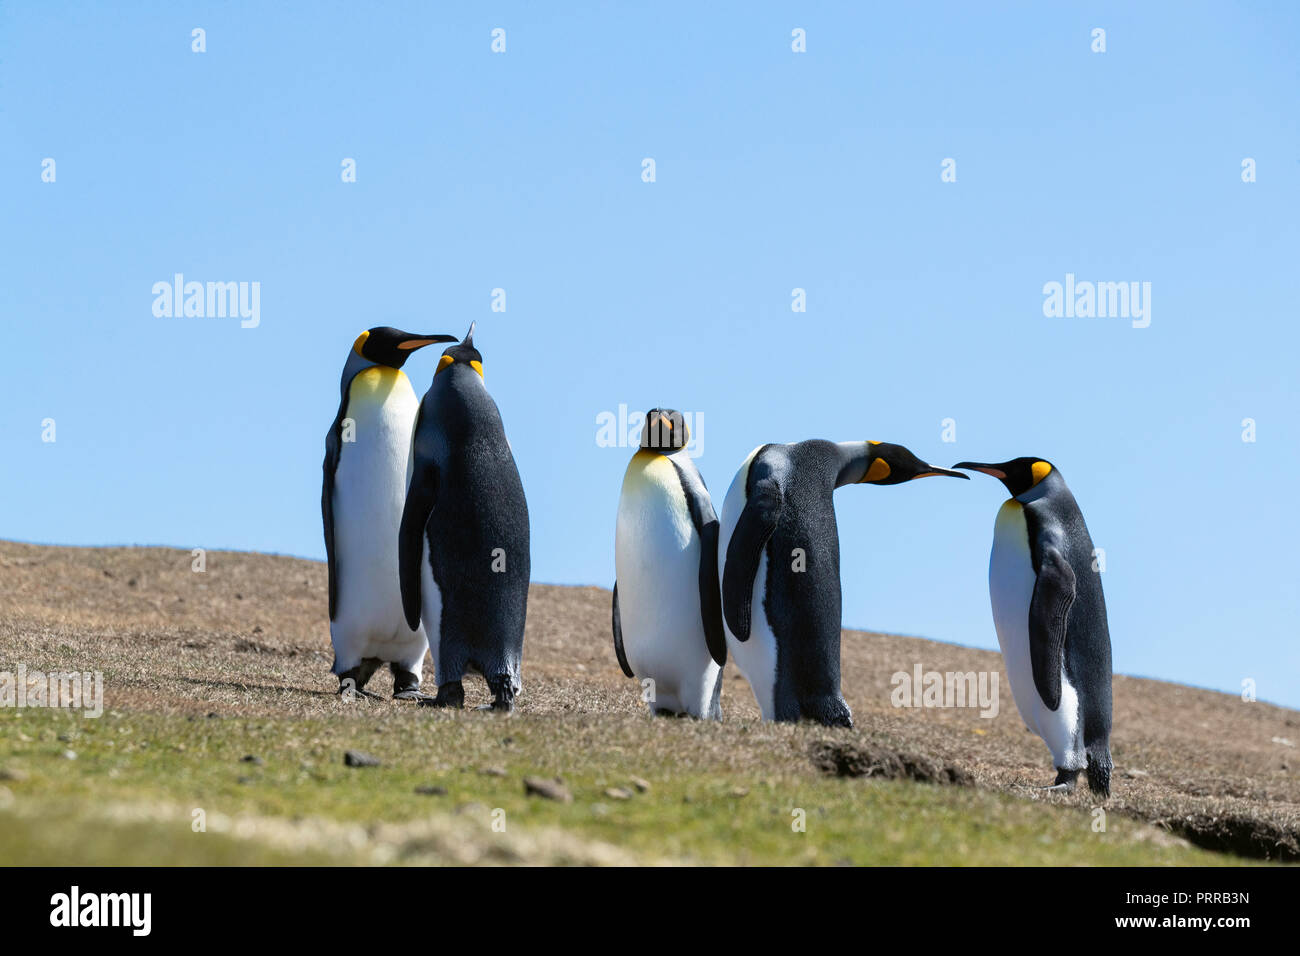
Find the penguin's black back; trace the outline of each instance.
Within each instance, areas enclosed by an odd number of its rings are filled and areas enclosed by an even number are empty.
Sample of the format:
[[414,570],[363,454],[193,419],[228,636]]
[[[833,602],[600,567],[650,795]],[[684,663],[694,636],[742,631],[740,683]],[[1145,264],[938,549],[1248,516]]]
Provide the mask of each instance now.
[[[768,558],[763,607],[777,644],[777,676],[775,689],[774,714],[776,720],[822,719],[822,711],[840,699],[840,631],[842,604],[837,523],[832,499],[839,468],[838,447],[830,441],[811,440],[792,444],[765,446],[753,459],[747,480],[747,501],[757,482],[773,477],[781,489],[782,503],[779,519],[765,550]],[[803,549],[805,570],[795,572],[796,549]]]
[[1075,576],[1075,597],[1068,614],[1064,652],[1064,666],[1067,677],[1078,694],[1084,730],[1084,744],[1089,756],[1091,777],[1093,763],[1101,761],[1104,750],[1108,775],[1112,701],[1112,659],[1106,607],[1100,573],[1094,569],[1094,545],[1074,496],[1056,470],[1043,480],[1051,483],[1041,496],[1024,504],[1027,531],[1035,570],[1040,566],[1039,542],[1044,531],[1055,530],[1064,556]]
[[415,438],[416,458],[431,457],[437,468],[436,503],[425,525],[432,573],[442,595],[439,673],[459,674],[468,666],[489,677],[507,673],[517,676],[521,659],[530,568],[529,516],[523,488],[496,404],[467,363],[457,363],[435,376],[434,383],[423,400]]

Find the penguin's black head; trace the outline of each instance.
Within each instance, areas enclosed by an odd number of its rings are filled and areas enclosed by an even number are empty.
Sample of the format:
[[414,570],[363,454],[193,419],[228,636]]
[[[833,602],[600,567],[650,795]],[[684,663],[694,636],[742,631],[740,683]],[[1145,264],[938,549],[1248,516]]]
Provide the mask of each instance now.
[[1033,456],[1029,456],[998,463],[961,462],[952,467],[979,471],[999,479],[1014,498],[1030,490],[1055,470],[1051,463]]
[[473,369],[481,378],[483,377],[482,356],[473,344],[473,335],[476,323],[473,321],[465,337],[461,342],[446,349],[441,357],[434,376],[455,364],[460,363]]
[[409,333],[390,327],[374,327],[360,334],[354,343],[353,350],[364,358],[379,365],[400,369],[413,351],[431,344],[456,341],[454,336],[446,335],[422,335]]
[[869,441],[867,445],[868,468],[860,482],[881,485],[894,485],[918,478],[932,476],[969,477],[961,473],[929,465],[918,458],[907,448],[897,444]]
[[658,451],[668,455],[687,446],[689,440],[689,429],[681,413],[677,410],[656,408],[649,411],[646,415],[640,445],[642,449]]

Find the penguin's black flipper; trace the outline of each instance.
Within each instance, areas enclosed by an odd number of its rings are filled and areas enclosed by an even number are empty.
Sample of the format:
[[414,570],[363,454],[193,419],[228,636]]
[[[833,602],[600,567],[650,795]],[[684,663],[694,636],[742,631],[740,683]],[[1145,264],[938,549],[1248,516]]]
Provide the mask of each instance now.
[[1056,710],[1060,702],[1062,669],[1068,613],[1075,599],[1075,573],[1055,543],[1044,542],[1039,545],[1037,576],[1029,611],[1029,637],[1031,664],[1035,685],[1040,697],[1049,709]]
[[423,552],[427,522],[436,502],[439,470],[433,461],[416,461],[409,487],[399,531],[399,578],[404,614],[410,629],[415,630],[419,627],[422,612],[421,583]]
[[774,478],[768,477],[755,483],[731,537],[728,547],[722,580],[722,600],[726,623],[739,641],[745,642],[750,636],[752,598],[755,579],[766,544],[776,528],[782,508],[782,496],[780,487]]
[[700,530],[702,549],[701,565],[699,578],[701,609],[707,645],[712,659],[721,667],[726,665],[727,651],[722,618],[721,597],[717,556],[719,532],[719,524],[716,518]]
[[618,598],[617,582],[615,582],[613,591],[612,612],[612,620],[613,640],[617,658],[622,670],[627,677],[631,678],[635,676],[628,663],[624,652]]
[[341,445],[341,429],[346,410],[346,399],[340,405],[336,418],[331,426],[326,438],[326,452],[323,465],[322,511],[325,543],[327,555],[328,585],[328,607],[330,620],[335,620],[337,609],[337,567],[334,543],[333,500],[334,480],[339,461]]
[[708,492],[702,478],[694,468],[686,469],[671,456],[689,507],[692,521],[701,539],[701,554],[699,574],[699,584],[701,615],[708,649],[712,658],[720,667],[725,665],[727,652],[723,625],[717,554],[719,531],[719,523]]

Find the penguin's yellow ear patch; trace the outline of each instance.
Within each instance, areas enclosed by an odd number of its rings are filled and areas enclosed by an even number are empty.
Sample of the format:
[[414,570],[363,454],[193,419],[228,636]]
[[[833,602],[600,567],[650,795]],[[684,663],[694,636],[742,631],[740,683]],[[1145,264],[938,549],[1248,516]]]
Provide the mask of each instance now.
[[369,332],[368,330],[361,333],[354,342],[353,349],[358,355],[362,354],[363,347],[369,336]]
[[449,355],[443,355],[440,359],[435,371],[435,375],[447,368],[454,363],[455,359]]
[[891,472],[890,466],[881,458],[877,457],[873,461],[863,479],[864,482],[872,482],[881,480],[888,477]]
[[470,365],[480,376],[480,378],[483,378],[483,371],[482,366],[480,362],[475,360],[471,360]]
[[1046,462],[1042,461],[1036,461],[1031,467],[1031,471],[1035,485],[1048,475],[1052,471],[1052,466]]

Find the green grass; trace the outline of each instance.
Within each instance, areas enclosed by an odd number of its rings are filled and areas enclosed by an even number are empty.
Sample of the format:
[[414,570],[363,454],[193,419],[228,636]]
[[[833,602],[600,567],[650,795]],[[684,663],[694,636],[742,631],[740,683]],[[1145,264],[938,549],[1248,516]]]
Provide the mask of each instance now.
[[[108,711],[100,720],[55,710],[0,710],[0,834],[0,864],[226,864],[423,862],[625,862],[629,863],[1214,865],[1241,861],[1188,846],[1136,821],[1111,813],[1104,833],[1095,832],[1088,807],[1029,800],[973,788],[827,777],[815,771],[781,731],[633,718],[600,721],[581,716],[504,718],[470,712],[446,716],[390,704],[360,706],[342,719],[191,717]],[[522,777],[561,775],[575,799],[570,804],[525,796]],[[344,749],[360,749],[381,759],[380,768],[349,768],[343,764]],[[632,799],[613,799],[604,793],[610,786],[632,789]],[[417,795],[417,786],[444,786],[446,795]],[[194,810],[206,815],[207,832],[194,832]],[[792,829],[796,809],[804,811],[805,832]],[[633,776],[650,782],[646,793],[631,786]]]

